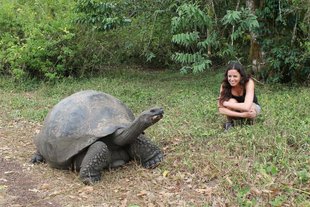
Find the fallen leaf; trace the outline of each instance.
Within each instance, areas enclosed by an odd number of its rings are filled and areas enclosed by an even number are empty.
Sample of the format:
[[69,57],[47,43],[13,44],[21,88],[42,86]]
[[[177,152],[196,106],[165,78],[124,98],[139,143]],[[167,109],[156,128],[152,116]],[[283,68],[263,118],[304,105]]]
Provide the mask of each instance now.
[[262,190],[263,193],[267,193],[268,194],[274,192],[270,190]]
[[4,174],[13,174],[15,172],[13,171],[8,171],[4,172]]
[[0,177],[0,181],[5,182],[7,182],[7,179],[1,178]]
[[60,194],[62,194],[62,192],[60,191],[55,191],[51,193],[50,192],[49,196],[52,197],[56,196]]
[[205,188],[203,189],[196,189],[195,191],[201,194],[211,194],[212,192],[212,188]]
[[167,170],[166,170],[162,173],[163,177],[167,177],[170,172]]
[[5,185],[0,185],[0,190],[6,189],[8,187]]
[[40,192],[39,190],[34,188],[35,189],[28,189],[28,191],[37,193]]
[[146,191],[142,191],[136,195],[139,197],[141,197],[146,195],[148,193]]
[[231,185],[234,183],[229,179],[231,178],[227,177],[225,178],[227,182]]
[[50,184],[46,183],[45,183],[41,185],[40,189],[50,189]]
[[254,194],[259,195],[262,193],[262,192],[255,187],[251,187],[250,191]]

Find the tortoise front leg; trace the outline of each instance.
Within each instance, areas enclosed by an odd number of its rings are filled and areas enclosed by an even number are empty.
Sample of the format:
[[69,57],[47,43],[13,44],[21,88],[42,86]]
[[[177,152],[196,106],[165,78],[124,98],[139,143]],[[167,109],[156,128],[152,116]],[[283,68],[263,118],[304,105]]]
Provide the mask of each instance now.
[[82,182],[87,185],[96,183],[96,182],[100,181],[101,177],[101,173],[104,168],[108,168],[111,161],[111,154],[106,144],[100,141],[98,141],[94,143],[89,147],[81,164],[80,171],[79,175]]
[[157,166],[162,160],[163,162],[163,157],[164,157],[162,152],[157,145],[156,145],[148,139],[142,134],[136,139],[136,141],[132,143],[129,147],[128,152],[132,159],[134,159],[141,163],[142,166],[146,168],[153,168]]

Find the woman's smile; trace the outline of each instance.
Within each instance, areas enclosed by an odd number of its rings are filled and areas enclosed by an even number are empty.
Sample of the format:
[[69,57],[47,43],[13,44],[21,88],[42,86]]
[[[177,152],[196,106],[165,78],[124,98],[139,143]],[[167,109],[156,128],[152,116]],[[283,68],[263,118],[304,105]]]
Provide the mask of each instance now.
[[228,79],[228,83],[229,82],[231,86],[235,86],[238,85],[241,79],[241,75],[240,74],[237,70],[233,69],[231,70],[229,70],[227,74]]

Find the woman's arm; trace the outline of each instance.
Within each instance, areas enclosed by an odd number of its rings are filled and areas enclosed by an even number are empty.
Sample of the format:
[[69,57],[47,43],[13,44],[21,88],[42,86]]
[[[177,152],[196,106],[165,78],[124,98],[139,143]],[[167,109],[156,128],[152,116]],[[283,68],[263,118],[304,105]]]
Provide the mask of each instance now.
[[246,89],[246,93],[245,100],[243,103],[235,103],[224,101],[223,104],[224,107],[227,107],[235,110],[247,112],[250,111],[251,107],[253,103],[254,95],[254,82],[251,78],[246,84],[245,89]]
[[[240,112],[232,110],[224,106],[220,103],[219,98],[218,99],[218,104],[217,102],[219,113],[227,116],[234,117],[250,118],[254,118],[252,117],[256,115],[251,111],[247,112]],[[220,91],[220,95],[223,89],[221,84]]]
[[252,110],[251,111],[243,112],[239,112],[232,110],[229,109],[224,107],[219,107],[218,109],[220,114],[221,114],[231,117],[249,118],[254,118],[256,116],[256,112]]

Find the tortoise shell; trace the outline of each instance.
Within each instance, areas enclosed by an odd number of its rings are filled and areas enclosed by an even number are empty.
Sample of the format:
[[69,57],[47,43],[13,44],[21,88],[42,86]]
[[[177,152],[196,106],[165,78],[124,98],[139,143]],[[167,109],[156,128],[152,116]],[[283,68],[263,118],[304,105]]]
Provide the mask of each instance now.
[[42,129],[35,139],[35,143],[38,150],[46,160],[50,164],[56,167],[67,167],[69,164],[72,157],[78,154],[97,140],[108,136],[113,133],[118,129],[127,127],[135,118],[131,110],[118,99],[108,94],[101,92],[90,90],[78,92],[62,100],[52,108],[45,119]]

